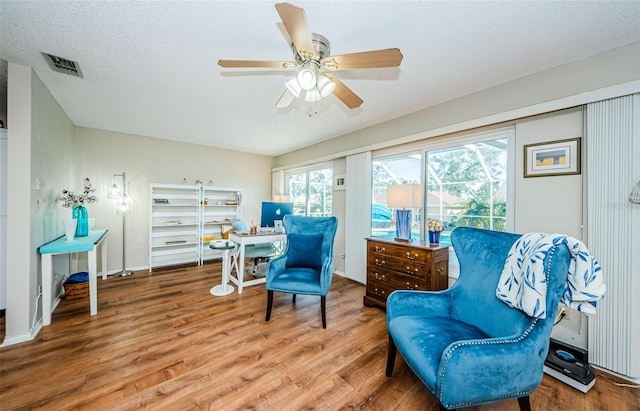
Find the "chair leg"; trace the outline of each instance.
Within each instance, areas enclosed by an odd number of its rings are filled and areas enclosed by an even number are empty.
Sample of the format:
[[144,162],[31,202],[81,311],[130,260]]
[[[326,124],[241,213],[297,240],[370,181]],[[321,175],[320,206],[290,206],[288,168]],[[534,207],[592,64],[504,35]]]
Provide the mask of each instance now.
[[439,410],[442,411],[447,411],[447,409],[441,404],[439,404]]
[[267,308],[266,314],[266,318],[265,320],[267,323],[270,319],[273,303],[273,294],[274,292],[270,290],[267,291],[268,295]]
[[326,329],[326,296],[321,296],[321,305],[322,321],[322,325],[323,329]]
[[531,411],[530,399],[529,396],[525,396],[523,397],[519,397],[518,400],[519,406],[521,411]]
[[392,376],[395,360],[397,349],[397,348],[390,334],[389,336],[388,349],[388,353],[386,370],[386,374],[387,378]]

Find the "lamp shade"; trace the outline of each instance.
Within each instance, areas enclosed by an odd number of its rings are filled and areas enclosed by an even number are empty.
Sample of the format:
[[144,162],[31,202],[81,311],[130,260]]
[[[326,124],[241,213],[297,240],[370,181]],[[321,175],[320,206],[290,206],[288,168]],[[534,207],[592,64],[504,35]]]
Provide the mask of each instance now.
[[285,85],[288,90],[297,98],[299,97],[302,90],[296,78],[292,78],[292,79],[286,82]]
[[399,184],[397,185],[391,185],[387,186],[387,206],[391,208],[422,208],[422,185],[418,184]]
[[336,84],[324,75],[320,75],[317,80],[317,87],[319,91],[322,98],[328,97],[331,93],[332,94],[336,87]]
[[307,91],[305,97],[305,101],[310,102],[315,102],[321,100],[321,96],[319,91],[317,87],[315,87],[310,90]]
[[122,193],[119,189],[115,182],[114,182],[110,189],[109,189],[107,197],[110,199],[119,199],[122,197]]
[[316,80],[317,80],[315,72],[311,68],[306,68],[299,71],[297,75],[297,81],[300,86],[303,90],[310,90],[316,86]]
[[276,202],[290,202],[290,197],[285,195],[274,195],[273,197],[273,201]]

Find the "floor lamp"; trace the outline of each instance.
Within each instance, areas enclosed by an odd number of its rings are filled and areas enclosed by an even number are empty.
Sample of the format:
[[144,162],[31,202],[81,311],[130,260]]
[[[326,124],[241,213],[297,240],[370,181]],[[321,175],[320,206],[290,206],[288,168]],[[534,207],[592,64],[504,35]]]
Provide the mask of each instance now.
[[[126,269],[125,256],[125,241],[126,237],[125,232],[125,217],[130,214],[130,199],[127,193],[126,180],[125,171],[120,174],[113,174],[113,184],[108,196],[109,198],[118,200],[116,204],[116,214],[122,217],[122,270],[115,275],[119,276],[129,276],[134,272]],[[118,187],[115,181],[117,177],[122,177],[122,192]]]

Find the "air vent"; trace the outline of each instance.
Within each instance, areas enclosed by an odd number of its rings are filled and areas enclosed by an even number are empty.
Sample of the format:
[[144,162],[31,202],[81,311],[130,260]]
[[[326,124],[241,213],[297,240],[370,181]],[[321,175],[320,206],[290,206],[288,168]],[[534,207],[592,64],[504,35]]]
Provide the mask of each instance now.
[[68,59],[49,54],[44,52],[42,53],[52,70],[60,73],[78,77],[82,78],[83,76],[78,63]]

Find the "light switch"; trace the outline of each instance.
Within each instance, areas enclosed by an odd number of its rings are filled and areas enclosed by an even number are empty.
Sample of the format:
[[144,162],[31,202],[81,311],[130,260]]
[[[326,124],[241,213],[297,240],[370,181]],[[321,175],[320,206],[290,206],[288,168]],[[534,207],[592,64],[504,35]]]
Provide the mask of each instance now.
[[38,177],[36,177],[35,180],[35,190],[38,191],[40,190],[40,181]]

